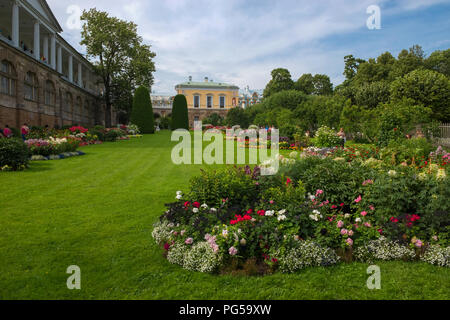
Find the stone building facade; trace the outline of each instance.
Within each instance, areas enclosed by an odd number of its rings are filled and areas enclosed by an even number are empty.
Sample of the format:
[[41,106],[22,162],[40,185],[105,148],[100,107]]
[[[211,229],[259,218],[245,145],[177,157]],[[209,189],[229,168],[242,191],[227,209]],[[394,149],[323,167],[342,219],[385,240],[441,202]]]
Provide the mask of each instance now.
[[[47,125],[51,127],[76,124],[87,126],[98,124],[104,124],[105,109],[101,95],[103,91],[98,78],[93,72],[91,64],[78,52],[59,35],[62,30],[52,13],[45,0],[1,0],[6,2],[0,9],[0,127],[7,125],[18,128],[24,123],[33,126],[43,126]],[[114,113],[111,118],[115,121],[116,117]]]
[[224,118],[231,108],[238,107],[239,97],[239,87],[225,83],[215,82],[206,78],[205,78],[203,82],[193,82],[191,77],[189,77],[189,81],[184,83],[178,84],[175,88],[178,94],[185,94],[188,104],[189,123],[192,128],[194,121],[202,120],[204,119],[213,113],[217,113]]

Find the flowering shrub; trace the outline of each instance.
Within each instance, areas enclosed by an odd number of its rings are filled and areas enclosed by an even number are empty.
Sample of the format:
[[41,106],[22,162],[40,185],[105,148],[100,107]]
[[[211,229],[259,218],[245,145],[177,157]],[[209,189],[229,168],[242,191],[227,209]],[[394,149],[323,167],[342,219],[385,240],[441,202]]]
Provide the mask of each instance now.
[[340,145],[342,140],[341,139],[334,130],[331,129],[326,126],[322,126],[317,130],[315,138],[315,145],[318,147],[333,147],[338,146]]
[[76,135],[77,134],[86,134],[88,131],[89,130],[81,126],[74,126],[70,128],[69,129],[71,133]]
[[307,267],[320,266],[329,266],[335,264],[339,261],[339,258],[334,251],[328,248],[324,248],[311,241],[298,241],[298,246],[289,250],[284,254],[281,254],[279,258],[280,272],[291,273]]
[[443,267],[450,267],[450,247],[442,247],[438,245],[430,245],[432,246],[428,247],[424,254],[421,256],[421,260],[425,262]]
[[397,242],[391,241],[384,237],[380,237],[379,239],[371,241],[364,245],[357,248],[354,255],[357,260],[363,262],[367,262],[371,263],[377,260],[412,260],[416,255],[413,249],[406,246],[402,245]]

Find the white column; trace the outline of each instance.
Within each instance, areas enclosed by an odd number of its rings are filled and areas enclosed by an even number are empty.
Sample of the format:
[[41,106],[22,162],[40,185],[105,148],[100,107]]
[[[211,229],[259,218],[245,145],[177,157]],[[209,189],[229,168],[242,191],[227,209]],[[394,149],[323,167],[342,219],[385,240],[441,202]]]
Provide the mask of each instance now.
[[47,64],[49,61],[49,49],[48,51],[49,47],[49,41],[48,36],[44,36],[43,43],[43,56],[45,57]]
[[62,48],[59,44],[57,52],[57,69],[58,73],[62,73]]
[[56,69],[56,38],[54,34],[52,35],[51,36],[51,67],[54,69]]
[[73,57],[69,52],[69,57],[68,62],[69,60],[68,64],[69,62],[68,69],[69,69],[68,73],[69,81],[72,82],[73,82]]
[[33,48],[35,58],[38,60],[40,59],[40,26],[39,21],[35,21],[34,26],[34,50]]
[[80,63],[78,63],[78,84],[81,88],[83,86],[82,75],[82,64]]
[[14,1],[12,9],[12,39],[13,43],[17,48],[19,45],[19,8],[18,4]]

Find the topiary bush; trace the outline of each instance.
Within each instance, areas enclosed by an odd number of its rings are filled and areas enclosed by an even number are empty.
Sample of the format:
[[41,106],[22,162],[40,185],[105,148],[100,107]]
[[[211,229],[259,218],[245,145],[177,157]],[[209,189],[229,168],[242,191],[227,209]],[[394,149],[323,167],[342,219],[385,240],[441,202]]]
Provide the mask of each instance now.
[[180,129],[184,129],[188,130],[189,128],[188,110],[186,97],[183,95],[176,95],[173,102],[172,117],[172,125],[171,129],[174,130]]
[[26,169],[29,159],[29,151],[27,145],[20,139],[11,138],[9,139],[0,139],[0,170],[13,170],[13,171]]
[[154,117],[153,110],[151,102],[149,90],[145,87],[141,86],[136,90],[133,102],[132,113],[131,112],[130,122],[138,126],[141,132],[145,134],[152,134],[155,132],[154,121]]

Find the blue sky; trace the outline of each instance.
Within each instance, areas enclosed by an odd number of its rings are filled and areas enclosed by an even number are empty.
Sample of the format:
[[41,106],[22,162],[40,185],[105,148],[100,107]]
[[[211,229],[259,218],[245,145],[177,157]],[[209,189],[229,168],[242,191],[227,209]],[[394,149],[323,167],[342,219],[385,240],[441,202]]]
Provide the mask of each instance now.
[[[138,32],[157,54],[154,93],[173,94],[175,84],[186,81],[189,75],[200,81],[206,76],[217,81],[233,83],[243,88],[247,85],[254,89],[262,89],[270,79],[270,70],[280,67],[288,68],[295,80],[304,73],[326,73],[336,85],[343,81],[344,56],[350,54],[362,58],[376,57],[387,50],[395,56],[404,48],[408,48],[415,44],[422,45],[426,53],[450,48],[450,0],[345,0],[320,0],[316,1],[288,0],[139,0],[77,0],[47,0],[64,30],[63,36],[81,52],[86,52],[80,45],[80,30],[70,17],[79,10],[88,9],[94,6],[115,16],[138,23]],[[378,5],[381,10],[381,30],[369,30],[365,24],[369,16],[365,10],[371,5]]]

